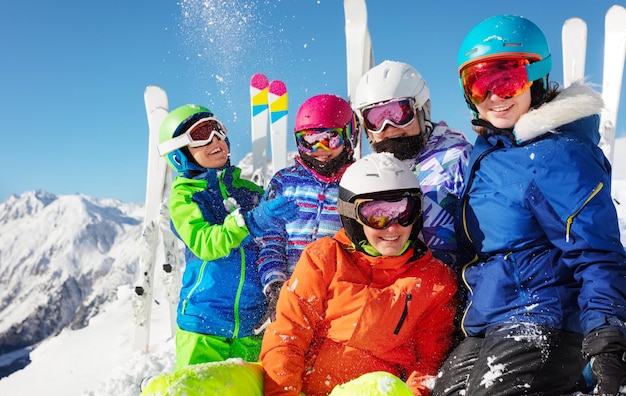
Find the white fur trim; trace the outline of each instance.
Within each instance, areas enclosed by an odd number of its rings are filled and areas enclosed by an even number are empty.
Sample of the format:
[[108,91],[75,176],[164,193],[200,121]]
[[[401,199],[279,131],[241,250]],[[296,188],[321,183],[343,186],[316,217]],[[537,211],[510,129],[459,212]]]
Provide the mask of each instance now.
[[516,138],[518,142],[526,141],[541,135],[547,132],[553,132],[558,127],[589,116],[600,113],[604,107],[602,96],[588,85],[580,81],[572,84],[563,90],[550,102],[544,104],[538,108],[530,111],[522,116],[515,125],[514,132]]

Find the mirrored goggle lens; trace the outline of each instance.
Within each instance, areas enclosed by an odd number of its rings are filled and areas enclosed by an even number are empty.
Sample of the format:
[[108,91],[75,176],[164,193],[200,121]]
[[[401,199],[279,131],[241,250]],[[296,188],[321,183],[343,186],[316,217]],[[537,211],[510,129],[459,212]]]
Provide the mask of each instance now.
[[467,98],[475,105],[481,103],[487,96],[489,92],[503,98],[510,98],[515,97],[523,93],[532,85],[532,81],[529,81],[526,65],[529,65],[529,59],[518,58],[516,59],[507,59],[491,60],[470,65],[463,69],[461,73],[461,79]]
[[224,125],[216,119],[202,119],[192,125],[186,132],[190,138],[189,146],[194,147],[199,147],[208,144],[216,137],[220,140],[225,140],[226,136],[226,131]]
[[397,201],[377,200],[371,200],[355,201],[357,208],[358,220],[364,225],[377,229],[385,229],[395,222],[404,227],[413,224],[420,209],[419,201],[416,197],[410,196],[401,199]]
[[398,127],[404,127],[408,125],[414,120],[415,115],[413,99],[403,99],[379,104],[366,108],[362,111],[365,128],[373,133],[381,133],[388,124]]
[[329,129],[309,129],[296,132],[296,138],[299,149],[305,152],[313,152],[319,149],[327,150],[328,151],[336,149],[340,147],[344,144],[343,129],[339,128],[331,128]]

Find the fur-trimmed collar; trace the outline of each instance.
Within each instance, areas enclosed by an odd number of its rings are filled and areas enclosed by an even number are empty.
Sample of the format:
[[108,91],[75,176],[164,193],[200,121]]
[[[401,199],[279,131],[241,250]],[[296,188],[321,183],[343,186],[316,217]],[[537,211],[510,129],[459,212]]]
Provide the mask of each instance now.
[[582,82],[575,82],[567,88],[563,89],[553,100],[542,105],[538,108],[528,112],[521,117],[515,125],[514,132],[517,142],[519,143],[530,140],[547,132],[558,133],[555,129],[558,127],[595,114],[599,114],[604,109],[604,103],[601,95]]

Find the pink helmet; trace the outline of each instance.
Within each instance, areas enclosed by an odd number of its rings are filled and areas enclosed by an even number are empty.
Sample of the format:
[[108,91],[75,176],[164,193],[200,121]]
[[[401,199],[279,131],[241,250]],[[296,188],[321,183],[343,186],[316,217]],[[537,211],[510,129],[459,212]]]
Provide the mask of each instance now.
[[311,97],[303,102],[296,115],[294,132],[311,128],[343,128],[349,123],[354,121],[354,114],[350,105],[347,101],[337,95],[329,94],[322,94]]

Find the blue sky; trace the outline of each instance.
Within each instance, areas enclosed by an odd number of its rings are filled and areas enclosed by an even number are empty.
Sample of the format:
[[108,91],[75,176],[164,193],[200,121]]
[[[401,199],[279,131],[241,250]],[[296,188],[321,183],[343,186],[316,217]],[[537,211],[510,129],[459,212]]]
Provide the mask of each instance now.
[[[289,130],[300,102],[320,92],[347,96],[345,42],[343,4],[340,0],[185,1],[125,0],[90,1],[86,0],[32,1],[4,1],[0,6],[0,41],[3,54],[0,69],[0,127],[2,159],[0,171],[0,202],[10,195],[40,189],[56,194],[80,193],[95,197],[142,203],[145,195],[148,129],[142,93],[147,85],[160,85],[167,91],[171,109],[187,103],[203,104],[213,110],[228,126],[234,165],[251,150],[248,87],[250,75],[261,71],[271,79],[283,79],[289,90]],[[588,25],[586,76],[601,89],[605,13],[615,0],[538,1],[454,1],[368,0],[369,25],[376,64],[386,59],[408,62],[418,69],[430,85],[434,121],[445,120],[474,139],[469,127],[470,115],[461,95],[456,74],[456,53],[465,34],[483,18],[502,13],[521,14],[537,23],[549,39],[553,56],[552,80],[562,82],[561,26],[570,17],[582,17]],[[623,82],[617,136],[626,136],[626,88]],[[208,4],[215,12],[205,12],[200,4]],[[290,138],[290,151],[295,149]]]

